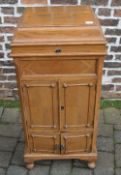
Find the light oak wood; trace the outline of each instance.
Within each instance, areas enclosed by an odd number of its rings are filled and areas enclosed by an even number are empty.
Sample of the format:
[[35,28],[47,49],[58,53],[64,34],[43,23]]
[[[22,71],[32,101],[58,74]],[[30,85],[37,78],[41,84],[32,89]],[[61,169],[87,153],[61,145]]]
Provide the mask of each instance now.
[[22,94],[24,99],[25,107],[26,105],[27,118],[29,126],[29,127],[34,129],[39,128],[40,130],[44,130],[48,129],[53,130],[57,130],[59,126],[58,119],[58,95],[57,82],[53,80],[53,81],[46,80],[36,81],[32,80],[34,81],[22,81],[22,88],[23,92]]
[[68,77],[67,78],[67,79],[62,81],[61,84],[61,89],[62,87],[61,94],[61,119],[62,123],[61,126],[61,130],[78,130],[82,129],[82,127],[88,128],[93,127],[93,122],[95,103],[95,95],[96,85],[95,87],[96,80],[94,76],[94,80],[91,76],[91,78],[87,77],[86,79],[81,79],[82,77],[81,75],[79,78],[75,77],[75,80],[73,77],[70,81]]
[[88,167],[95,168],[97,156],[96,143],[98,123],[98,113],[101,88],[102,69],[104,60],[104,56],[106,53],[106,43],[97,19],[93,13],[91,8],[87,6],[63,6],[59,7],[50,7],[28,8],[27,7],[20,21],[12,43],[12,51],[11,56],[13,56],[16,67],[17,79],[20,97],[22,113],[22,117],[25,137],[25,149],[24,158],[28,169],[32,169],[36,160],[49,159],[75,159],[86,160],[88,163]]
[[35,152],[36,153],[40,152],[41,153],[47,153],[47,154],[51,153],[55,154],[59,153],[58,154],[60,153],[60,149],[57,148],[59,148],[58,146],[60,142],[60,138],[59,134],[53,134],[43,133],[35,132],[37,133],[33,132],[35,133],[30,134],[30,142],[32,143],[31,147],[32,145],[32,149],[31,152]]
[[61,138],[62,152],[61,150],[62,154],[72,154],[77,153],[75,154],[79,153],[77,154],[83,153],[87,153],[91,151],[91,147],[92,133],[90,132],[72,132],[68,133],[63,133],[61,134]]
[[94,74],[96,73],[96,69],[97,61],[93,56],[92,59],[86,58],[88,59],[84,58],[86,57],[80,58],[75,61],[76,58],[74,57],[69,58],[69,62],[66,56],[65,58],[63,57],[62,59],[54,57],[56,58],[52,60],[53,59],[42,59],[37,61],[37,59],[35,58],[29,60],[24,58],[24,61],[23,59],[19,61],[19,66],[20,72],[24,77],[24,73],[25,75],[42,74],[76,74],[74,73],[81,74],[90,74],[90,73]]

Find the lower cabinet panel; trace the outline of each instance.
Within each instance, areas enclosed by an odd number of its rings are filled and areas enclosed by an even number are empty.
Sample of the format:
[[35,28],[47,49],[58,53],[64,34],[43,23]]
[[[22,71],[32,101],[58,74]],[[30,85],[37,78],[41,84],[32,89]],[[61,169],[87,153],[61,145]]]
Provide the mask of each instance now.
[[52,154],[76,154],[87,153],[91,152],[92,138],[92,132],[84,131],[80,132],[61,133],[61,137],[60,134],[48,133],[34,132],[30,134],[30,138],[29,140],[31,147],[31,152],[35,153]]
[[80,153],[86,152],[90,152],[91,151],[92,139],[92,133],[88,132],[83,133],[81,132],[74,132],[72,133],[65,133],[61,134],[61,148],[62,146],[61,153],[64,154]]
[[29,144],[33,146],[31,148],[32,150],[30,151],[34,152],[47,153],[45,154],[49,153],[53,153],[56,154],[60,153],[60,149],[58,149],[58,145],[60,144],[60,138],[59,134],[53,134],[37,133],[34,133],[30,134],[30,140],[31,144]]

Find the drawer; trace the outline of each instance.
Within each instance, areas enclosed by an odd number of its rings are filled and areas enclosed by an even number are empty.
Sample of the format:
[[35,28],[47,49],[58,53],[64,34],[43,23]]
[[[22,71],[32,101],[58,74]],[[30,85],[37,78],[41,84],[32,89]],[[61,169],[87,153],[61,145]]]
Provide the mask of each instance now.
[[37,132],[33,132],[35,133],[31,133],[30,136],[29,143],[30,141],[31,148],[32,150],[30,151],[37,153],[37,152],[39,153],[54,154],[60,153],[60,150],[56,149],[57,145],[59,145],[60,141],[60,135],[58,134],[45,133]]
[[42,74],[81,74],[79,73],[86,74],[94,74],[96,73],[96,69],[97,61],[96,59],[68,59],[58,59],[58,56],[56,59],[48,60],[19,60],[18,62],[18,66],[20,74],[25,75]]
[[46,45],[35,45],[30,43],[29,45],[25,45],[15,46],[13,44],[12,49],[12,56],[25,56],[23,55],[32,56],[36,56],[34,55],[43,56],[50,56],[50,55],[54,56],[58,56],[71,55],[69,56],[76,55],[92,55],[96,53],[102,53],[102,52],[105,48],[104,44],[91,44],[93,45],[88,44],[74,45]]
[[38,132],[34,132],[30,133],[29,142],[31,146],[30,147],[31,151],[35,153],[39,153],[54,154],[71,154],[80,153],[91,152],[92,144],[93,132],[91,131],[82,131],[78,132],[61,133],[61,134],[56,133]]
[[86,132],[78,132],[62,133],[61,136],[61,144],[63,148],[62,153],[65,154],[71,154],[78,153],[91,152],[92,142],[92,136],[93,136],[92,132],[84,131]]

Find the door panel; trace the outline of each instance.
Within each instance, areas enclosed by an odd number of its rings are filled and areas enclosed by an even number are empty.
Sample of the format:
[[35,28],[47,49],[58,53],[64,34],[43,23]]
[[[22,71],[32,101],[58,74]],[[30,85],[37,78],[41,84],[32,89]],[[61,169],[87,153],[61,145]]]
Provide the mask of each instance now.
[[81,77],[80,80],[74,80],[66,81],[61,82],[61,90],[60,88],[61,98],[60,106],[61,112],[61,128],[64,130],[81,129],[81,127],[92,127],[94,118],[95,97],[95,88],[96,88],[94,80],[92,83],[89,79],[85,80],[81,80]]
[[71,133],[65,133],[61,134],[61,145],[63,146],[60,146],[64,149],[61,149],[61,153],[63,154],[67,154],[78,153],[89,152],[91,151],[91,147],[92,133],[90,132],[84,132],[86,133],[78,132],[75,132]]
[[60,142],[60,138],[59,134],[53,134],[37,133],[34,133],[30,134],[30,141],[32,146],[32,150],[30,151],[35,152],[45,153],[49,154],[47,153],[53,153],[55,154],[58,153],[56,154],[60,153],[60,146],[59,148]]
[[32,80],[34,81],[24,81],[22,87],[23,85],[23,93],[22,93],[24,100],[24,112],[28,119],[27,119],[29,122],[29,127],[33,129],[48,130],[57,130],[59,125],[58,124],[58,89],[57,82],[48,80],[46,81],[42,80],[44,81],[39,80],[37,81]]

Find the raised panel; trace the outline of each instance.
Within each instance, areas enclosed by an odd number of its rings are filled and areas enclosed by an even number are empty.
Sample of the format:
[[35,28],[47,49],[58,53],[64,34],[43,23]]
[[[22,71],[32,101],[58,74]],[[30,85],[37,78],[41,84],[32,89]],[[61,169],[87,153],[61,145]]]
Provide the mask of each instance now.
[[40,81],[42,80],[34,81],[24,81],[22,84],[23,91],[22,95],[24,100],[24,104],[23,109],[24,107],[24,112],[28,121],[28,126],[32,129],[37,129],[37,128],[41,130],[57,130],[58,128],[58,90],[57,82],[53,81],[45,80]]
[[21,60],[16,63],[19,65],[19,71],[22,76],[30,75],[47,74],[75,74],[73,73],[82,74],[96,74],[96,66],[97,60],[93,58],[91,59],[87,59],[87,57],[84,61],[84,58],[76,59],[73,57],[70,58],[70,59],[55,57],[57,58],[47,59],[47,61],[45,57],[45,59],[38,59],[38,61],[35,57],[33,60],[31,58],[29,61],[25,59],[26,60]]
[[65,133],[61,134],[61,144],[63,145],[63,149],[61,151],[62,154],[68,154],[79,153],[90,152],[91,150],[92,137],[92,133],[90,132],[74,132],[72,133]]
[[69,80],[71,81],[66,80],[62,82],[61,83],[61,100],[60,104],[61,114],[61,126],[62,130],[71,130],[76,129],[80,130],[83,127],[93,127],[93,122],[95,113],[94,112],[95,106],[95,102],[96,86],[95,81],[91,81],[88,77],[87,80],[85,80],[81,79],[81,76],[80,79],[76,80]]
[[34,152],[47,153],[45,154],[51,153],[55,153],[53,154],[60,153],[60,149],[58,149],[58,145],[60,144],[60,136],[58,134],[40,133],[31,133],[30,136],[30,140],[32,148],[32,150],[30,151]]

